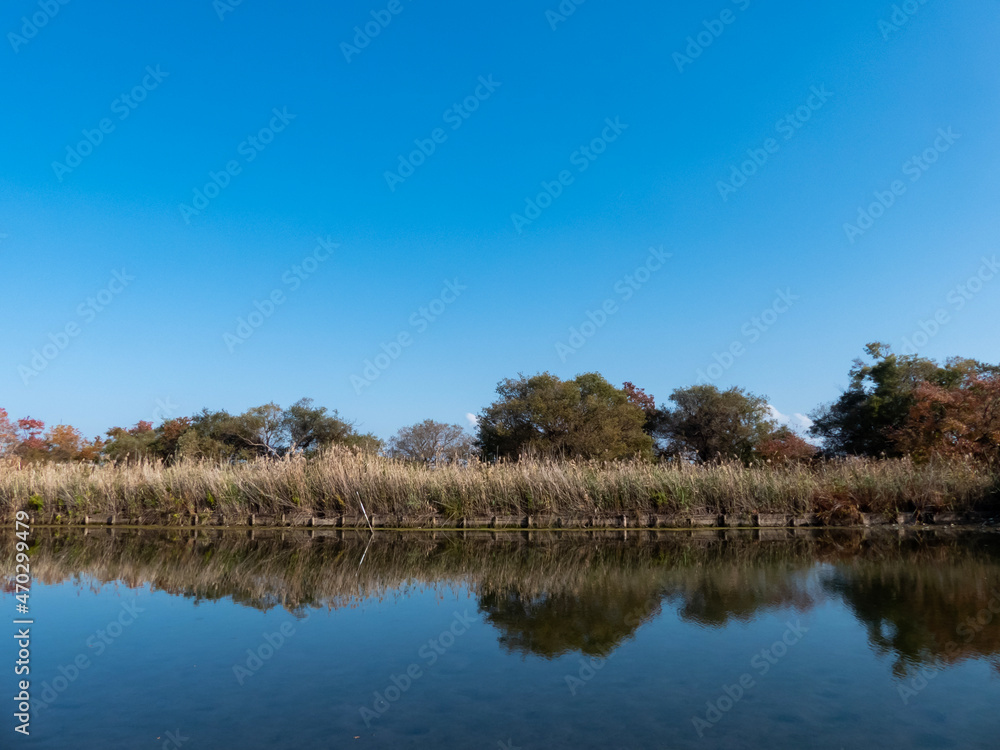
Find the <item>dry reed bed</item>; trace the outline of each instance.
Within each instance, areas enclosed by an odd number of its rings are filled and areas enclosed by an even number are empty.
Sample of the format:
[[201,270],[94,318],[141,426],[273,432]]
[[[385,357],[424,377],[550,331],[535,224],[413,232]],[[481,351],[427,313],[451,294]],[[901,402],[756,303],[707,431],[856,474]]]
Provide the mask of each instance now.
[[206,512],[275,514],[302,511],[316,514],[359,513],[359,497],[370,514],[410,517],[436,514],[449,517],[542,514],[577,516],[599,513],[844,513],[888,513],[921,510],[966,510],[995,508],[1000,500],[1000,475],[996,470],[965,460],[919,464],[906,460],[845,460],[806,465],[770,465],[747,467],[737,464],[695,465],[638,461],[601,464],[591,462],[526,460],[522,462],[430,468],[370,455],[335,450],[313,459],[261,460],[239,465],[187,460],[169,466],[157,463],[83,465],[0,462],[0,513],[7,515],[21,508],[73,514],[114,514],[137,517],[145,513],[202,513]]

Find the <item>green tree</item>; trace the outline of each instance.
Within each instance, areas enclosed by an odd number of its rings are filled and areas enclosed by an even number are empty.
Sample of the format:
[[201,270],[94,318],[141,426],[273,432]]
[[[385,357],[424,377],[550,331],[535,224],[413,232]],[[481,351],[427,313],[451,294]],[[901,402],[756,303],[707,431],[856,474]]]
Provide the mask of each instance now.
[[778,431],[778,425],[771,417],[766,398],[734,387],[722,392],[715,385],[697,385],[675,390],[669,398],[672,405],[661,408],[656,423],[656,437],[662,442],[663,454],[705,462],[725,460],[738,460],[748,464],[756,458],[756,449]]
[[239,415],[232,415],[225,411],[204,410],[190,420],[190,429],[176,437],[178,454],[191,457],[231,461],[240,461],[260,457],[275,457],[297,453],[313,454],[323,447],[338,445],[374,452],[382,448],[382,443],[372,435],[357,433],[352,424],[341,419],[336,411],[330,412],[321,407],[314,407],[311,399],[303,398],[284,411],[275,402],[252,408]]
[[225,410],[211,411],[206,408],[191,418],[191,428],[178,438],[178,451],[181,456],[188,458],[199,458],[224,461],[248,460],[259,453],[250,447],[255,439],[252,426],[238,416],[231,415]]
[[104,448],[104,456],[113,461],[135,461],[158,458],[155,446],[157,434],[153,429],[151,423],[140,421],[135,427],[127,429],[116,427],[109,429],[106,434],[109,439]]
[[385,447],[385,443],[380,439],[371,433],[352,433],[343,440],[342,444],[346,447],[358,452],[375,455],[381,453]]
[[628,393],[613,386],[597,373],[584,374],[565,382],[547,372],[529,378],[521,375],[516,379],[505,379],[497,385],[498,400],[482,411],[479,417],[477,445],[484,456],[516,459],[525,454],[608,460],[640,455],[649,456],[652,451],[652,439],[642,431],[646,417],[642,409],[629,401]]
[[913,355],[895,355],[887,345],[878,342],[869,344],[864,348],[872,363],[856,359],[850,372],[850,385],[834,403],[819,408],[811,416],[814,422],[809,434],[823,439],[827,450],[837,455],[888,456],[901,456],[902,451],[895,437],[905,425],[915,401],[915,390],[922,381],[947,385],[960,379],[958,371],[940,367],[930,360]]
[[108,440],[104,448],[104,457],[116,461],[160,460],[169,463],[178,458],[180,438],[190,429],[192,419],[185,417],[165,421],[154,429],[150,422],[141,421],[131,428],[127,429],[116,427],[107,431]]
[[317,449],[328,445],[349,443],[352,437],[357,437],[352,424],[340,418],[336,410],[329,413],[325,407],[313,407],[313,399],[303,398],[284,412],[284,427],[287,434],[288,450],[293,453],[312,453]]

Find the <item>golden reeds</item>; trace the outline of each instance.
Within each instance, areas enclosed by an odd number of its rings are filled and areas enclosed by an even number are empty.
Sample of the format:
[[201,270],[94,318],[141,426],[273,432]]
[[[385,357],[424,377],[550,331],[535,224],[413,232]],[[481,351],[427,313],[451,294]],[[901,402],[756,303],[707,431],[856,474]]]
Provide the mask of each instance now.
[[534,460],[495,464],[477,462],[433,468],[362,453],[337,450],[312,459],[260,460],[236,465],[186,460],[173,465],[146,462],[91,465],[0,462],[0,513],[26,508],[84,514],[202,513],[207,512],[278,514],[300,511],[321,514],[343,512],[360,515],[359,498],[371,514],[409,517],[436,514],[450,517],[539,514],[578,516],[606,513],[839,513],[845,518],[856,512],[887,513],[920,510],[965,510],[994,507],[1000,496],[1000,474],[974,461],[956,460],[919,464],[909,460],[839,460],[808,465],[794,464],[744,466],[737,464],[695,465],[636,461],[610,463]]

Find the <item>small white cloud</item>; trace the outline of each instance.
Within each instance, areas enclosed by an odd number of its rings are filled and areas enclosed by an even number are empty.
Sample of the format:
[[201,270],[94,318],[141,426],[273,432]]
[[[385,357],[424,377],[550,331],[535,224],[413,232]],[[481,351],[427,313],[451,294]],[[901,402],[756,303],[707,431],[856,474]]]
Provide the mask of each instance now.
[[478,420],[477,416],[471,413],[467,413],[466,418],[472,427],[476,427],[478,424]]
[[795,413],[793,416],[794,420],[796,420],[802,429],[807,431],[814,425],[814,421],[807,416],[800,413]]
[[800,413],[795,413],[789,416],[782,413],[772,405],[768,403],[768,408],[773,419],[775,419],[778,423],[786,426],[797,432],[803,433],[808,431],[814,422],[806,416]]

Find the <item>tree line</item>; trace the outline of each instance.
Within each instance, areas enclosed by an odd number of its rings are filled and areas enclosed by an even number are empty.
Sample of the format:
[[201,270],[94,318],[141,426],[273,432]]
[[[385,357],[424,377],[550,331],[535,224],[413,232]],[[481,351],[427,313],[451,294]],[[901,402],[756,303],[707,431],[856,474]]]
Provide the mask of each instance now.
[[505,379],[496,386],[497,399],[481,411],[471,432],[460,425],[427,420],[401,429],[385,442],[331,411],[304,398],[286,409],[271,403],[237,414],[206,409],[192,416],[166,420],[158,426],[144,420],[129,428],[114,427],[102,438],[87,439],[71,425],[46,426],[30,417],[13,420],[0,408],[0,456],[13,456],[27,462],[160,460],[169,463],[185,458],[231,462],[299,455],[307,457],[334,445],[431,465],[469,460],[516,460],[525,456],[584,460],[657,459],[697,462],[803,462],[838,456],[911,457],[923,461],[936,457],[968,456],[988,462],[1000,460],[1000,366],[955,357],[942,364],[916,355],[896,355],[886,344],[871,343],[865,349],[867,358],[854,361],[848,386],[838,399],[813,411],[809,435],[820,443],[815,445],[775,420],[766,397],[735,387],[725,390],[703,384],[677,389],[658,407],[655,397],[628,381],[617,388],[598,373],[587,373],[565,381],[549,373]]

